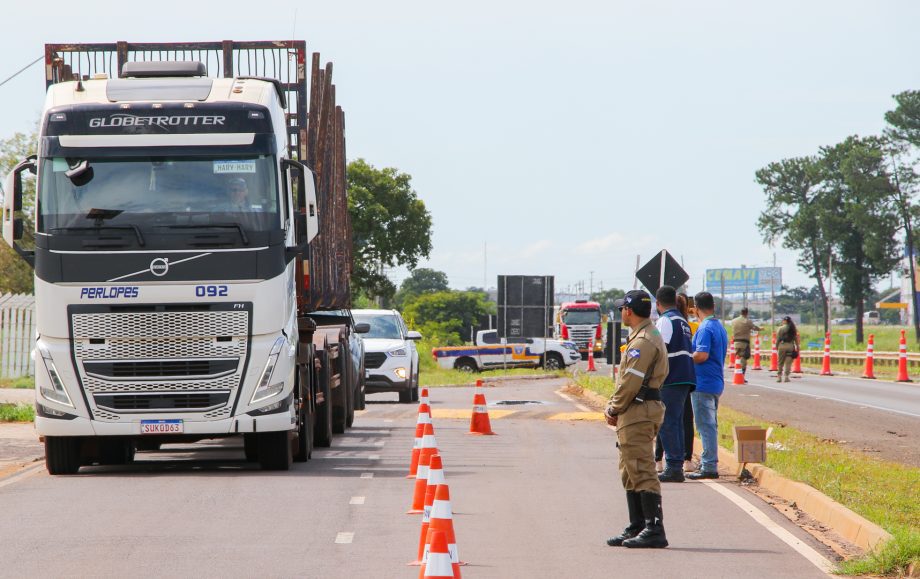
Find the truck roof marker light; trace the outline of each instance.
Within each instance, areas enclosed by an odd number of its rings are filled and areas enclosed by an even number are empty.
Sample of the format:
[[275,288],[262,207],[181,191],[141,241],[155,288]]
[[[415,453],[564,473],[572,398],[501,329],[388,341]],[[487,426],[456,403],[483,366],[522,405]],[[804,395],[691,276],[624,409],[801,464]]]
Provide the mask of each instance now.
[[150,106],[154,109],[161,109],[163,105],[160,103],[154,103]]
[[185,102],[187,103],[183,103],[183,107],[187,109],[195,108],[195,104],[190,102]]
[[248,118],[251,119],[264,119],[264,114],[260,111],[249,111],[248,114]]
[[65,113],[54,113],[49,116],[49,121],[52,122],[62,122],[67,120],[67,117]]
[[127,103],[123,103],[119,105],[120,110],[121,109],[130,109],[131,107],[131,105]]

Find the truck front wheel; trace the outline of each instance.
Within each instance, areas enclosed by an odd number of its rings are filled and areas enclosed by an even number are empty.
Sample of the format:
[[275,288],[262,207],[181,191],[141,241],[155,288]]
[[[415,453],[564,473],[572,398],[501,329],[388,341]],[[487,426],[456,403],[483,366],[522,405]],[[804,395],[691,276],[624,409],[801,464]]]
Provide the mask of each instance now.
[[290,469],[292,462],[292,451],[289,431],[279,431],[277,432],[266,432],[257,434],[258,462],[263,470],[285,471]]
[[46,467],[50,475],[71,475],[77,473],[81,465],[81,444],[80,439],[72,437],[57,437],[45,436],[45,445]]

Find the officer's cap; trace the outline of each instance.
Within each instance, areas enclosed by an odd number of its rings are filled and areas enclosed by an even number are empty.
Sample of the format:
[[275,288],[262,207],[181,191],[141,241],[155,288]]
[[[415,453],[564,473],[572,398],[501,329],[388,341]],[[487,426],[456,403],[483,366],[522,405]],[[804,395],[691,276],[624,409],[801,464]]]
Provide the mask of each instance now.
[[631,290],[621,299],[615,300],[614,305],[617,309],[621,309],[628,306],[634,313],[642,317],[650,317],[652,301],[648,293],[642,290]]

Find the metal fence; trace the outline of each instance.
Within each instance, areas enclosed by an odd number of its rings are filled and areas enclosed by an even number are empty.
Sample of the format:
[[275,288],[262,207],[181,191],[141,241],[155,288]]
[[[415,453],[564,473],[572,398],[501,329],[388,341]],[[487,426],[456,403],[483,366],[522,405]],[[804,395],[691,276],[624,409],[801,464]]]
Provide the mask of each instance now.
[[34,375],[34,365],[31,354],[35,337],[34,296],[23,294],[0,294],[0,378],[13,378]]

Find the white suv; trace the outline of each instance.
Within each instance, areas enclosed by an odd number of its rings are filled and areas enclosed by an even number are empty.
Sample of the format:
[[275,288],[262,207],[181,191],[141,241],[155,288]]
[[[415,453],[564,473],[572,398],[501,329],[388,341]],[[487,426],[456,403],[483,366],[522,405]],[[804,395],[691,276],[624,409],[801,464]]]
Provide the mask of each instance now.
[[371,329],[362,336],[365,348],[365,389],[366,393],[383,392],[398,392],[400,403],[408,403],[419,400],[419,358],[415,342],[423,337],[419,332],[409,331],[399,312],[395,310],[351,310],[356,323],[368,323]]

